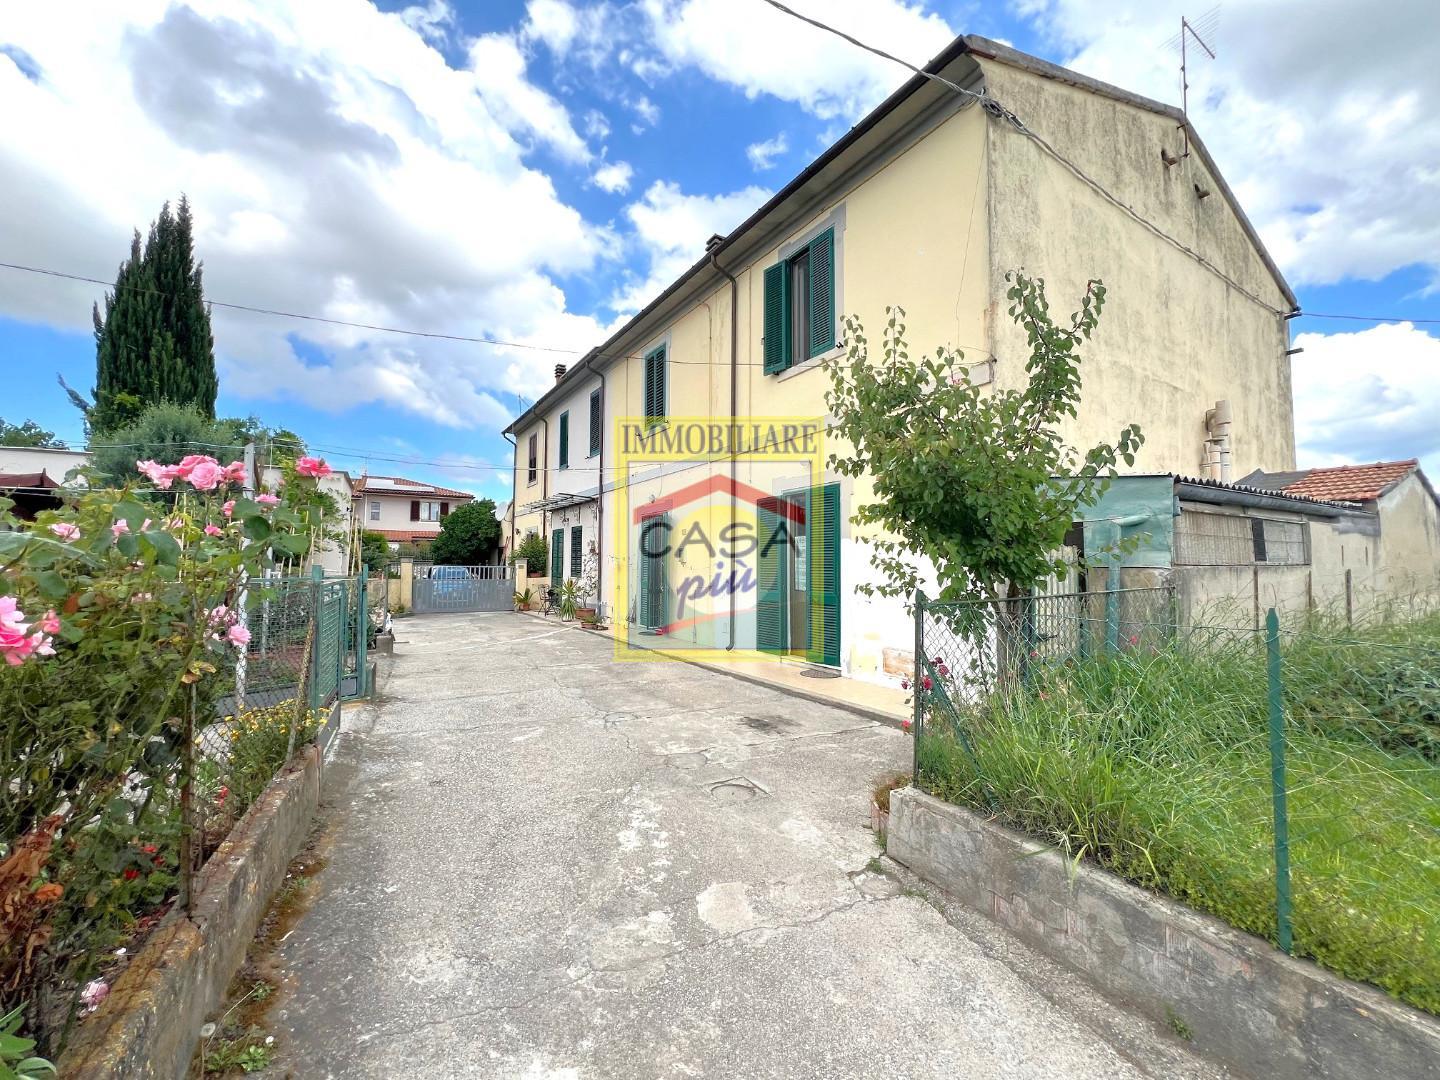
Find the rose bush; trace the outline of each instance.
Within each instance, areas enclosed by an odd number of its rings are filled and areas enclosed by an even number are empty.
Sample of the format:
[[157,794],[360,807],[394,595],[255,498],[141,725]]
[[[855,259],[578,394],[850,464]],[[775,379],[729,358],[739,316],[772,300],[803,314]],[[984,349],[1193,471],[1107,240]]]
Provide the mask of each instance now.
[[137,483],[120,490],[88,490],[60,510],[43,512],[34,523],[16,520],[9,500],[0,499],[0,707],[5,727],[0,751],[0,1011],[31,999],[30,1022],[48,1046],[80,1006],[79,991],[95,977],[100,958],[126,938],[138,913],[162,902],[175,886],[182,830],[178,803],[188,743],[233,684],[226,679],[249,635],[234,608],[244,581],[310,550],[313,523],[304,512],[234,493],[245,466],[193,454],[174,466],[139,461]]

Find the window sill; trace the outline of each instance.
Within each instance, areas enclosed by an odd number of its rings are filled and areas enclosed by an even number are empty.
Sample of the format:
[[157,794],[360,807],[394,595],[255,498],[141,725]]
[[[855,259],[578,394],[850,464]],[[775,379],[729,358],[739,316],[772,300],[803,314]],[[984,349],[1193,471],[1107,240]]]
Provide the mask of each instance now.
[[810,358],[775,374],[776,382],[781,382],[804,373],[818,367],[828,360],[838,359],[844,352],[843,347],[838,346],[826,352]]

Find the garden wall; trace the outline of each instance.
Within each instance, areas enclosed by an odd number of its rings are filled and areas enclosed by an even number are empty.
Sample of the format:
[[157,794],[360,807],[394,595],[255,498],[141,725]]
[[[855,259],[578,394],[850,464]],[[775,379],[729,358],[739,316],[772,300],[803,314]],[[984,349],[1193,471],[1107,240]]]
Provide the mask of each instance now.
[[1382,1076],[1396,1080],[1438,1076],[1440,1063],[1440,1022],[1367,987],[1344,980],[1180,904],[1149,893],[1092,866],[1067,860],[1060,852],[983,819],[975,813],[908,788],[892,792],[887,854],[1012,931],[1026,942],[1085,974],[1101,989],[1190,1034],[1197,1048],[1248,1075],[1263,1075],[1272,1080]]
[[288,866],[305,842],[319,799],[324,750],[338,722],[340,705],[336,702],[318,741],[306,747],[281,771],[210,858],[198,876],[193,917],[174,917],[157,929],[114,984],[100,1010],[81,1025],[59,1065],[60,1075],[70,1080],[99,1080],[112,1077],[181,1080],[187,1073],[204,1019],[223,999],[231,979],[239,969],[273,895],[283,881]]

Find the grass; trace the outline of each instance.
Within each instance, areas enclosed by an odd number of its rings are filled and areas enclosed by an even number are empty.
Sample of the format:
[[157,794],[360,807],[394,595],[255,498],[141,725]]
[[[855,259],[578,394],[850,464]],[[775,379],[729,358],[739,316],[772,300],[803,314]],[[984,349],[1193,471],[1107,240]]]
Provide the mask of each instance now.
[[[1264,642],[1258,634],[1195,633],[1186,642],[1061,663],[1032,672],[1025,687],[998,694],[962,717],[975,757],[961,745],[954,717],[931,704],[919,749],[920,786],[940,797],[986,810],[1010,825],[1152,889],[1171,895],[1251,933],[1276,940],[1271,784]],[[1415,1007],[1440,1011],[1440,809],[1440,617],[1342,638],[1323,626],[1285,636],[1282,648],[1295,952],[1348,977],[1373,983]]]

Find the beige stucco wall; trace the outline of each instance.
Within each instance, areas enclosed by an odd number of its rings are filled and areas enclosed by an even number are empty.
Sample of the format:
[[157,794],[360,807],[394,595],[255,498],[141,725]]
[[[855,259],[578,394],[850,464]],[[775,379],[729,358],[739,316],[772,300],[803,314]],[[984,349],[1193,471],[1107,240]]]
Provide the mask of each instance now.
[[[1274,309],[1288,310],[1288,303],[1222,193],[1196,153],[1169,168],[1160,153],[1183,151],[1175,119],[1001,63],[982,63],[989,90],[1049,144],[1136,212],[1203,257],[1265,303],[1257,303],[1111,205],[1032,140],[1001,121],[988,125],[990,278],[995,304],[992,322],[999,387],[1024,386],[1025,337],[1008,318],[1004,274],[1018,268],[1045,279],[1054,314],[1064,317],[1076,309],[1088,279],[1101,278],[1108,291],[1097,334],[1082,352],[1083,400],[1079,416],[1065,431],[1083,449],[1101,440],[1113,442],[1124,425],[1138,421],[1147,440],[1134,469],[1200,475],[1205,411],[1221,398],[1233,403],[1233,477],[1254,469],[1279,470],[1295,468],[1287,326]],[[1212,194],[1197,199],[1195,184]]]
[[1398,600],[1413,594],[1427,594],[1436,599],[1440,593],[1440,507],[1417,473],[1411,473],[1378,501],[1381,529],[1379,560],[1382,587],[1387,595]]
[[[363,530],[397,530],[439,534],[441,522],[411,521],[410,516],[411,499],[419,496],[365,493],[356,500]],[[448,497],[428,499],[422,497],[421,501],[449,502],[452,510],[471,500],[457,497]],[[371,518],[370,503],[377,500],[380,505],[380,515],[378,521]]]
[[89,464],[89,452],[54,449],[11,447],[0,447],[0,473],[21,474],[44,472],[57,482],[65,480],[68,473]]

